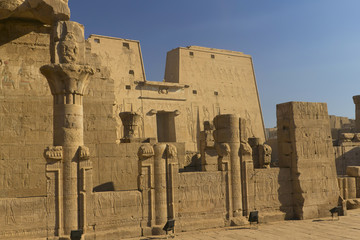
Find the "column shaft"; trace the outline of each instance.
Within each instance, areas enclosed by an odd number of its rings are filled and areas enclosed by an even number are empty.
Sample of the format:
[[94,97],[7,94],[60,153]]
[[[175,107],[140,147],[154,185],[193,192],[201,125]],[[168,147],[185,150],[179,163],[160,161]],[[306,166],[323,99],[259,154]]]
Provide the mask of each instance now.
[[78,230],[78,165],[79,161],[78,154],[78,148],[83,145],[83,109],[82,105],[72,104],[67,104],[66,103],[55,104],[54,109],[54,146],[63,146],[63,202],[64,224],[63,222],[64,230],[64,234],[68,235],[73,230]]
[[154,157],[154,169],[155,191],[155,225],[161,225],[167,222],[167,199],[166,176],[166,161],[164,153],[166,149],[166,144],[155,144],[154,147],[155,156]]

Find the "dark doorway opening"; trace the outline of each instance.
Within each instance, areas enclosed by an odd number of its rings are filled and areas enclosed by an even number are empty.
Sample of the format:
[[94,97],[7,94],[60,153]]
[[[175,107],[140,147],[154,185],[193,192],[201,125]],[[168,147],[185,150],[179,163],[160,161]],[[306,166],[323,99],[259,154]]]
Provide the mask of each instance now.
[[159,112],[156,114],[157,126],[157,132],[158,142],[176,142],[175,120],[175,113],[173,112]]

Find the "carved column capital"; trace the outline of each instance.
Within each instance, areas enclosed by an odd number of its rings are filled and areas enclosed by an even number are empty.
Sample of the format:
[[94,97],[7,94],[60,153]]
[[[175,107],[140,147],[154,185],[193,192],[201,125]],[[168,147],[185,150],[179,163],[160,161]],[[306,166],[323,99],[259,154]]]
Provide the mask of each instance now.
[[89,77],[94,74],[94,70],[90,67],[85,65],[69,64],[51,64],[40,67],[40,72],[47,78],[51,91],[52,95],[73,94],[80,95],[82,96],[89,82]]
[[139,138],[138,131],[138,125],[139,125],[141,120],[141,116],[137,113],[133,111],[128,111],[130,112],[121,112],[119,115],[124,127],[124,139],[123,137],[124,142],[128,142],[130,140],[135,138]]
[[62,146],[48,146],[45,151],[45,155],[47,159],[47,160],[60,161],[63,159],[63,150]]
[[141,160],[149,158],[154,156],[155,155],[153,147],[148,143],[141,145],[139,149],[138,154],[139,159],[141,159]]
[[79,158],[80,161],[89,160],[90,158],[90,151],[88,147],[84,146],[80,146],[78,150]]

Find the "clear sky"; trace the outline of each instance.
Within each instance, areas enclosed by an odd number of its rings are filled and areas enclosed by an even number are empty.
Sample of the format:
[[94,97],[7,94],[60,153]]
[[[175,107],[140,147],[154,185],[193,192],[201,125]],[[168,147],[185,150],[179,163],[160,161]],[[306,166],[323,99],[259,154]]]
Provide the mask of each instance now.
[[141,44],[147,80],[161,81],[164,75],[166,52],[176,47],[194,45],[239,51],[253,56],[253,58],[259,93],[266,127],[276,127],[276,104],[291,101],[327,102],[329,114],[354,118],[355,113],[352,96],[360,94],[359,84],[360,78],[360,0],[106,0],[100,1],[90,0],[84,1],[70,0],[69,4],[72,12],[72,19],[85,25],[86,35],[95,34],[139,40]]

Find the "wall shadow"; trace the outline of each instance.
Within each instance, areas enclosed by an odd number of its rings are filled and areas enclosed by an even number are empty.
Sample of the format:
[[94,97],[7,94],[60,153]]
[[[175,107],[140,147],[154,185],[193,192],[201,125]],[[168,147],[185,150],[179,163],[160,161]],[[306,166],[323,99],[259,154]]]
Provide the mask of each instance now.
[[93,188],[93,192],[104,192],[115,191],[114,183],[112,182],[108,182],[101,184]]

